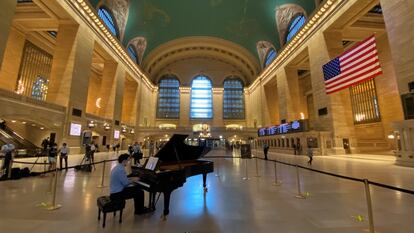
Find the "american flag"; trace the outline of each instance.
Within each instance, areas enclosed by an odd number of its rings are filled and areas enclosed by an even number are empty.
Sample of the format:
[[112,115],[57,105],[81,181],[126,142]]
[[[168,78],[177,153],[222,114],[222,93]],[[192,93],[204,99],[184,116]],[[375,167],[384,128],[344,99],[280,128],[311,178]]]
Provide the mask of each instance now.
[[381,67],[379,62],[378,53],[376,47],[376,43],[375,36],[372,36],[359,43],[338,57],[332,60],[323,66],[324,80],[327,94],[331,94],[354,85],[374,78],[382,73]]

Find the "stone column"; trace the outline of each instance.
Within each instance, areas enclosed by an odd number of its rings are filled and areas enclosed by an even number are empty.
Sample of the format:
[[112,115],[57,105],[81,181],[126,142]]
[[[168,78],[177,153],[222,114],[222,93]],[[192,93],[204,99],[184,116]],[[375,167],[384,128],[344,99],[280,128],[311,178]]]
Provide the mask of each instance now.
[[[48,97],[50,101],[67,107],[65,121],[62,128],[63,141],[67,142],[69,146],[73,148],[72,153],[79,153],[81,148],[81,137],[69,135],[70,125],[72,122],[77,123],[82,125],[82,130],[87,129],[87,121],[85,115],[88,91],[89,79],[91,68],[94,43],[94,39],[90,36],[89,31],[86,27],[80,26],[76,32],[72,45],[67,47],[70,51],[64,60],[60,55],[56,56],[58,60],[54,62],[52,66],[53,74],[51,78],[52,95]],[[72,114],[74,108],[81,110],[82,112],[80,117]],[[65,39],[60,37],[59,41]],[[59,60],[62,64],[57,64]],[[65,63],[67,67],[63,67]],[[63,32],[61,36],[65,35]]]
[[[410,29],[414,27],[414,22],[412,18],[414,15],[414,2],[410,0],[390,1],[384,0],[380,0],[387,32],[392,59],[394,66],[396,79],[398,84],[399,94],[404,94],[409,93],[408,83],[413,82],[414,80],[414,43],[414,32]],[[395,130],[400,132],[400,139],[402,147],[401,151],[397,151],[397,160],[395,164],[414,167],[414,149],[412,137],[413,120],[404,120],[402,121],[394,122],[392,125]]]
[[390,47],[399,88],[400,94],[408,93],[409,91],[407,83],[414,81],[414,53],[413,55],[414,47],[414,32],[411,30],[414,26],[413,15],[414,17],[414,1],[410,0],[402,0],[396,1],[380,0],[381,4],[387,32],[389,40]]
[[9,36],[9,33],[15,13],[17,1],[15,0],[2,0],[0,3],[0,15],[0,62],[1,60],[2,62],[5,51],[6,50]]
[[114,137],[114,131],[116,130],[121,131],[121,125],[116,125],[117,121],[119,123],[121,122],[122,110],[123,95],[125,79],[125,70],[118,66],[118,70],[117,68],[116,71],[113,82],[112,82],[110,87],[106,86],[110,83],[108,77],[108,82],[103,81],[101,90],[105,90],[110,91],[105,94],[108,96],[106,100],[105,113],[105,118],[112,119],[112,129],[113,131],[110,136],[110,141],[118,141]]
[[300,106],[299,99],[299,85],[297,71],[298,70],[286,67],[280,70],[277,74],[277,88],[279,103],[279,108],[280,120],[285,119],[287,122],[299,119],[300,118],[299,113],[298,107]]
[[116,79],[118,64],[114,61],[108,60],[104,62],[104,66],[102,74],[102,80],[101,85],[99,91],[98,98],[101,98],[101,107],[98,111],[98,115],[105,118],[112,119],[114,113],[114,109],[116,89]]
[[[47,96],[47,101],[56,104],[67,107],[71,96],[71,91],[72,84],[77,85],[74,81],[74,73],[87,76],[85,79],[88,80],[86,88],[89,83],[90,66],[92,60],[89,54],[93,48],[93,40],[89,39],[85,40],[88,36],[87,32],[80,30],[79,25],[69,24],[61,24],[59,28],[56,40],[56,44],[54,52]],[[86,74],[79,72],[79,61],[86,62],[81,64],[81,67],[85,69],[81,72],[86,72]],[[79,57],[85,53],[85,58]],[[91,49],[89,42],[92,43]],[[83,49],[86,51],[81,51]]]
[[190,99],[191,93],[190,95],[191,89],[189,88],[180,88],[180,113],[179,126],[183,127],[184,126],[190,126],[191,128],[190,121]]
[[323,116],[317,116],[314,123],[314,129],[318,131],[328,131],[332,133],[332,138],[330,139],[324,138],[332,141],[332,150],[326,153],[344,154],[345,152],[342,142],[343,138],[349,138],[351,146],[351,151],[355,152],[356,151],[354,147],[356,143],[352,118],[352,112],[348,89],[329,95],[326,94],[323,76],[322,66],[338,55],[342,52],[342,40],[340,36],[329,35],[326,38],[322,32],[321,32],[312,38],[312,42],[308,45],[311,79],[313,96],[314,100],[315,112],[318,113],[318,109],[324,108],[328,108],[328,114]]
[[223,95],[224,89],[222,88],[214,88],[213,91],[213,121],[211,126],[214,127],[222,127],[224,126],[223,115]]
[[134,123],[135,125],[135,138],[138,138],[138,133],[140,125],[141,109],[142,94],[142,90],[143,86],[142,79],[140,79],[137,84],[138,85],[137,88],[135,99],[134,98],[135,104],[135,109],[131,109],[136,112],[135,113]]
[[14,27],[11,27],[8,40],[6,46],[4,53],[3,60],[1,64],[0,77],[0,88],[5,89],[11,91],[15,91],[17,83],[19,73],[20,65],[23,54],[24,47],[26,39],[26,35]]

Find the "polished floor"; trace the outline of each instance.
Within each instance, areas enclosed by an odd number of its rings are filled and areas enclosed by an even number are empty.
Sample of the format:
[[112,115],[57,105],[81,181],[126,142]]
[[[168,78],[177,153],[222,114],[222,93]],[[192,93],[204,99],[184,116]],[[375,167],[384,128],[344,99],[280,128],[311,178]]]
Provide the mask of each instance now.
[[[109,214],[105,230],[97,220],[96,197],[108,194],[108,188],[97,188],[101,181],[102,165],[97,165],[96,170],[91,173],[76,172],[72,170],[60,172],[57,193],[57,202],[63,207],[54,211],[47,211],[38,204],[51,201],[50,184],[52,176],[27,178],[21,180],[0,182],[0,232],[26,233],[69,232],[175,232],[179,233],[230,232],[328,233],[349,233],[362,232],[368,228],[367,213],[363,184],[300,170],[301,188],[306,195],[306,199],[296,199],[296,169],[282,165],[277,166],[279,179],[284,183],[280,186],[273,186],[274,176],[274,163],[258,160],[258,173],[261,177],[256,177],[256,160],[248,160],[248,175],[250,179],[246,181],[242,179],[245,175],[245,160],[227,158],[213,159],[216,171],[208,176],[208,194],[203,193],[201,176],[189,178],[183,187],[173,191],[169,215],[167,221],[161,221],[162,199],[157,203],[157,209],[154,213],[141,216],[133,216],[132,201],[128,201],[124,216],[124,222],[120,224]],[[377,181],[412,189],[414,188],[414,168],[398,167],[390,161],[364,160],[339,157],[316,157],[312,167],[328,171]],[[382,233],[414,233],[414,224],[412,220],[414,213],[414,196],[379,188],[371,187],[376,231]],[[306,158],[271,153],[270,157],[285,161],[306,165]],[[99,153],[96,160],[114,158],[114,153]],[[221,151],[213,151],[210,155],[231,155]],[[109,169],[107,169],[105,184],[108,184]]]

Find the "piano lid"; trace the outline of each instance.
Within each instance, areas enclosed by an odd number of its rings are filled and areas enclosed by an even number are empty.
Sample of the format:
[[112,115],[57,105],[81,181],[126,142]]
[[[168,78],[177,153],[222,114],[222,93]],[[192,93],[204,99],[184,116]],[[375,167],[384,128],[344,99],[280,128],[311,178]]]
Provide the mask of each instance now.
[[[163,162],[183,161],[188,160],[194,160],[198,159],[206,154],[210,151],[210,148],[203,146],[191,146],[184,143],[184,141],[189,135],[174,134],[170,139],[158,152],[155,156],[159,158]],[[175,153],[174,148],[176,149],[177,155]]]

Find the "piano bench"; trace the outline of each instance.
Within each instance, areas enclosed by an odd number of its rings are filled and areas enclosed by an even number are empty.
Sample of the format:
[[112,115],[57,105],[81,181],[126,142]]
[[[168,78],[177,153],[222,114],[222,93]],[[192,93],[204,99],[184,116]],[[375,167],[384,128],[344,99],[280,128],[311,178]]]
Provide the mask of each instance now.
[[103,223],[102,227],[105,228],[106,218],[106,214],[109,213],[113,212],[115,217],[117,211],[120,211],[119,223],[122,223],[122,216],[123,210],[125,207],[125,200],[115,202],[111,200],[109,196],[102,196],[97,199],[98,213],[98,220],[100,220],[101,212],[103,212]]

